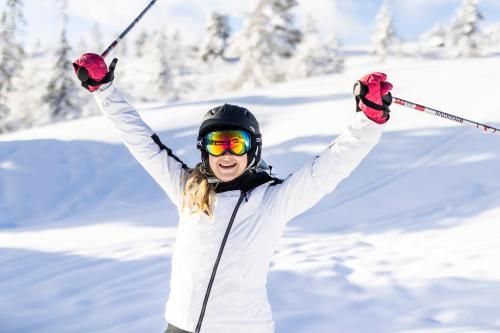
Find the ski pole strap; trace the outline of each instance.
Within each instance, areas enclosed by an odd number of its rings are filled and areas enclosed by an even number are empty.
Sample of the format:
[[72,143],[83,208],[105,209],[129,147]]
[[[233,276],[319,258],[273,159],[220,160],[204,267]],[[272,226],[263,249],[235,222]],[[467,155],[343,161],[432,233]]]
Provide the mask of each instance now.
[[98,81],[90,77],[88,70],[84,67],[83,66],[79,68],[77,73],[78,79],[82,82],[82,86],[87,89],[91,86],[94,87],[109,83],[113,81],[114,79],[114,71],[118,60],[116,57],[110,64],[108,73],[100,80]]

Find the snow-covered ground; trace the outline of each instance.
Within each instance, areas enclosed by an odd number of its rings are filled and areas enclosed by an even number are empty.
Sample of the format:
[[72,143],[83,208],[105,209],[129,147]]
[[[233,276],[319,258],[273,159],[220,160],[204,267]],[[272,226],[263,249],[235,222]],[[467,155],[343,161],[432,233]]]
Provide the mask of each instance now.
[[[268,289],[278,333],[313,332],[319,333],[346,332],[405,333],[500,332],[500,137],[394,105],[391,120],[380,143],[353,174],[315,207],[290,222],[273,260],[269,278]],[[159,188],[118,141],[110,124],[101,116],[0,136],[0,333],[53,332],[132,333],[163,332],[163,306],[169,291],[170,261],[176,233],[176,211]],[[192,165],[200,158],[195,146],[197,127],[205,110],[227,101],[253,109],[263,126],[264,158],[282,178],[320,151],[346,127],[353,114],[352,83],[363,74],[375,70],[386,71],[395,86],[394,95],[478,121],[500,127],[500,103],[497,99],[500,57],[464,60],[393,59],[379,66],[368,57],[349,58],[345,74],[306,80],[202,101],[138,105],[144,118],[177,154]]]

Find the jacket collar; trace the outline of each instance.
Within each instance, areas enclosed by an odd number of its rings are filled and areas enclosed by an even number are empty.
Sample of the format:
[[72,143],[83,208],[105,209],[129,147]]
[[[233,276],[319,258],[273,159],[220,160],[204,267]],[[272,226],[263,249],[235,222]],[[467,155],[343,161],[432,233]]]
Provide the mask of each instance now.
[[215,193],[221,193],[229,191],[239,190],[243,193],[246,193],[254,189],[259,186],[275,179],[275,178],[271,176],[271,167],[269,167],[265,161],[261,160],[255,170],[248,170],[244,172],[241,176],[229,182],[222,182],[215,177],[209,177],[209,183],[215,183]]

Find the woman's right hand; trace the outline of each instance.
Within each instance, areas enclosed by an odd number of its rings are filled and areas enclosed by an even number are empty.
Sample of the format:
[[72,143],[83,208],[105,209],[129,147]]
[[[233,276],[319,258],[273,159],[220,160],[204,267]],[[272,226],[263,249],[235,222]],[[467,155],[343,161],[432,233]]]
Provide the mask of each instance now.
[[91,92],[93,92],[97,90],[104,84],[112,82],[114,78],[114,68],[118,59],[114,59],[110,66],[109,71],[103,57],[94,53],[86,53],[81,56],[73,63],[73,67],[76,74],[84,87]]

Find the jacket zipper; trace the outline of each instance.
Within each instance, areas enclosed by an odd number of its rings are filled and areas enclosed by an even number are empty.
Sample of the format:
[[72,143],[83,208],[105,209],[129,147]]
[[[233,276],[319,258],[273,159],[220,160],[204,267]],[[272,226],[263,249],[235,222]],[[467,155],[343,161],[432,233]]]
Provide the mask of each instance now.
[[199,333],[201,329],[201,325],[205,314],[206,308],[210,293],[215,277],[217,269],[219,265],[222,254],[226,243],[235,218],[238,211],[243,201],[247,194],[248,193],[242,193],[240,196],[238,201],[234,209],[229,223],[219,250],[218,256],[215,263],[205,296],[203,304],[198,323],[196,328],[195,333]]

